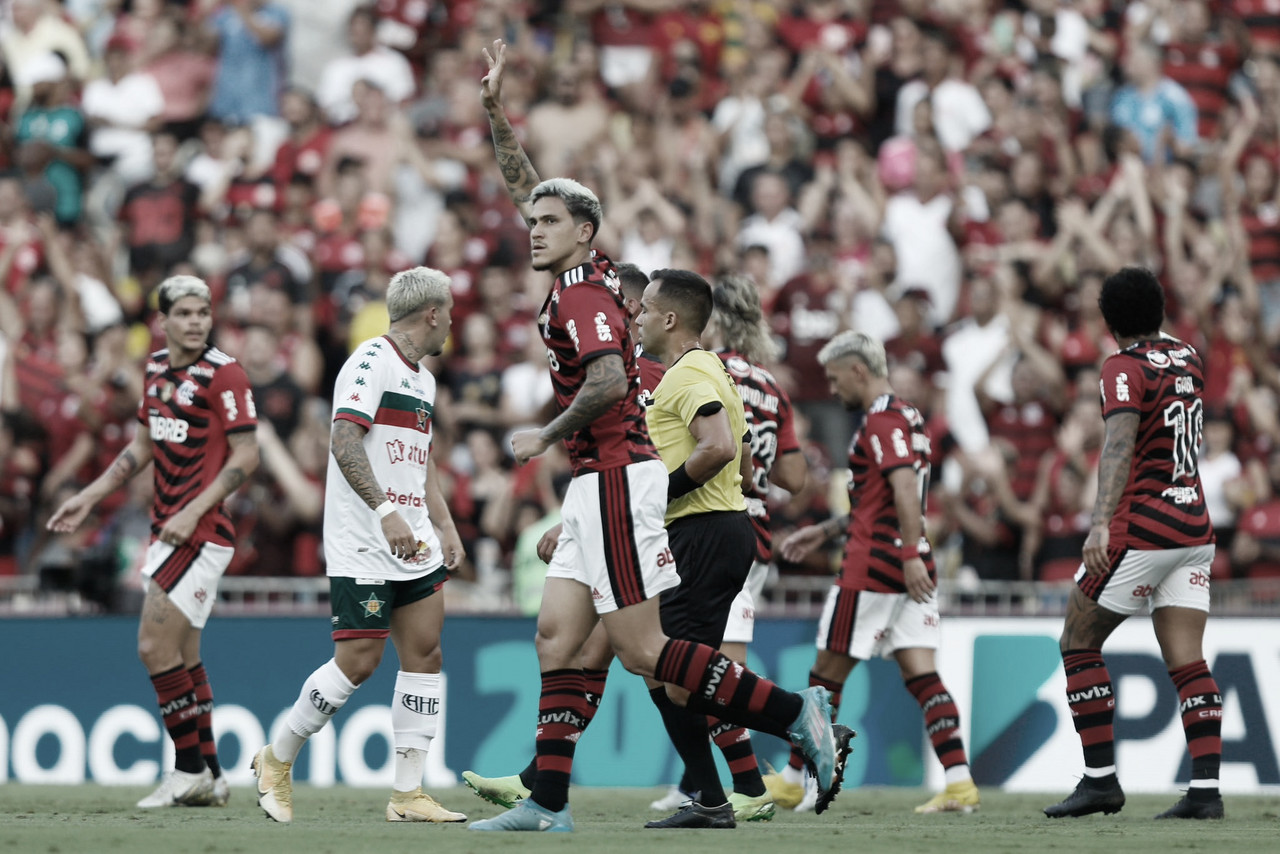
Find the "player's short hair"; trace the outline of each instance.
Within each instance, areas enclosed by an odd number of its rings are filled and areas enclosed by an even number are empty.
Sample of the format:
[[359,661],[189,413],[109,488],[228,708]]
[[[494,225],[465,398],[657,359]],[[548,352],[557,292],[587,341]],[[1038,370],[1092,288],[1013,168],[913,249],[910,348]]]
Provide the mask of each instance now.
[[624,297],[639,300],[650,280],[648,276],[637,265],[629,263],[621,263],[616,265],[616,270]]
[[653,272],[651,282],[662,281],[656,297],[664,304],[674,306],[681,319],[681,324],[688,329],[701,335],[705,328],[713,310],[713,300],[711,286],[702,276],[692,271],[672,269],[660,269]]
[[427,306],[442,306],[448,303],[451,287],[451,280],[448,275],[437,269],[419,266],[395,274],[388,285],[386,299],[390,322],[395,322]]
[[1165,301],[1163,289],[1155,275],[1145,268],[1131,266],[1123,268],[1107,277],[1103,282],[1098,304],[1106,324],[1119,337],[1134,337],[1156,334],[1160,329],[1165,319]]
[[770,362],[777,358],[777,346],[765,321],[758,290],[754,282],[745,276],[731,274],[720,277],[713,289],[713,318],[720,332],[724,346],[741,354],[750,362]]
[[168,277],[157,287],[158,309],[163,314],[169,314],[174,304],[185,297],[194,296],[211,305],[212,301],[210,289],[202,279],[191,275],[181,274]]
[[865,364],[872,376],[882,378],[887,376],[887,360],[883,344],[871,336],[858,331],[848,330],[837,335],[827,342],[820,350],[817,357],[820,364],[825,366],[834,361],[849,356],[854,356]]
[[567,178],[553,178],[540,182],[530,193],[530,205],[545,197],[555,197],[561,199],[575,222],[589,222],[593,227],[592,239],[599,233],[602,217],[602,207],[597,195],[588,188],[575,180]]

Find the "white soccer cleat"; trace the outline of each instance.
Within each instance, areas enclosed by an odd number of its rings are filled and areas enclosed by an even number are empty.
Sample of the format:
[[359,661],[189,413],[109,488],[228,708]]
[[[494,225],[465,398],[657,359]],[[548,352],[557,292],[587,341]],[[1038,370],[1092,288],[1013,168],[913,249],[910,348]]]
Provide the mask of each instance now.
[[212,795],[214,781],[210,769],[205,768],[199,773],[184,772],[176,769],[166,774],[157,789],[136,803],[139,809],[150,809],[189,805],[198,805]]
[[277,760],[270,745],[266,745],[256,754],[252,762],[252,768],[257,779],[258,804],[270,818],[281,823],[290,823],[293,817],[291,772],[292,762],[285,762]]
[[425,822],[442,823],[461,822],[466,820],[466,814],[450,811],[430,796],[425,794],[420,787],[412,792],[393,792],[386,810],[386,820],[390,822]]
[[686,804],[693,800],[694,796],[681,790],[678,785],[672,785],[666,794],[649,804],[651,809],[664,812],[671,812],[679,809]]

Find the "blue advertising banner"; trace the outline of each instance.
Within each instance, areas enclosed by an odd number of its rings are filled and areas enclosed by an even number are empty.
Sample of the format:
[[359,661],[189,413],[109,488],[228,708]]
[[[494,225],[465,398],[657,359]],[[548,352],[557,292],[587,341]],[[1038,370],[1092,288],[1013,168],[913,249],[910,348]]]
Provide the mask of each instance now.
[[[149,680],[135,653],[136,619],[109,618],[7,620],[0,623],[0,647],[7,650],[0,675],[0,781],[146,785],[169,765],[172,748],[162,729]],[[531,755],[540,686],[531,618],[451,617],[446,622],[443,640],[447,689],[443,746],[428,771],[428,784],[452,784],[452,770],[473,769],[488,776],[516,773]],[[203,650],[215,697],[215,725],[223,765],[233,785],[250,782],[249,761],[292,704],[306,675],[333,655],[327,620],[314,618],[214,618],[206,629]],[[658,786],[676,781],[680,766],[642,681],[614,663],[602,707],[578,749],[573,782],[593,786]],[[919,785],[924,779],[922,716],[891,662],[875,661],[857,668],[846,686],[839,719],[861,732],[845,778],[850,785]],[[380,669],[335,717],[333,725],[313,738],[295,764],[295,779],[317,785],[380,786],[390,784],[390,702],[397,663],[390,645]],[[814,655],[814,622],[803,620],[759,620],[748,665],[793,690],[806,686]],[[756,735],[756,753],[779,769],[787,762],[787,745],[776,738]]]

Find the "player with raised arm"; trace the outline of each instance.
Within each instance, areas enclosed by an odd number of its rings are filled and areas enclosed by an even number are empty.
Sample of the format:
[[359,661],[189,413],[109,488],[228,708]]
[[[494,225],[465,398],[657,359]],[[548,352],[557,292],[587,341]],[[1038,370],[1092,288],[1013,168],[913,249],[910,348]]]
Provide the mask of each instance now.
[[1126,617],[1148,610],[1168,672],[1178,692],[1181,718],[1191,758],[1191,779],[1187,794],[1157,818],[1222,819],[1225,813],[1218,786],[1223,699],[1203,656],[1202,644],[1210,603],[1210,573],[1215,551],[1214,537],[1196,464],[1203,423],[1203,362],[1194,347],[1159,332],[1165,318],[1163,289],[1151,271],[1128,266],[1106,278],[1098,304],[1119,349],[1105,360],[1100,381],[1105,434],[1099,465],[1097,495],[1060,642],[1067,681],[1067,699],[1083,749],[1085,772],[1071,796],[1043,810],[1051,818],[1118,812],[1126,801],[1116,773],[1114,734],[1115,691],[1100,648]]
[[138,653],[152,681],[165,726],[175,747],[175,766],[155,791],[137,803],[140,808],[227,804],[230,790],[218,764],[212,726],[213,695],[200,655],[201,634],[217,597],[217,586],[234,553],[234,530],[223,501],[255,472],[259,461],[254,400],[245,370],[232,358],[208,343],[213,321],[210,288],[197,277],[181,275],[168,278],[157,287],[158,305],[167,346],[149,357],[143,397],[138,408],[139,429],[108,470],[58,508],[47,524],[50,531],[73,532],[99,502],[153,461],[152,537],[142,572],[147,581],[138,634]]
[[335,384],[331,451],[326,484],[324,543],[330,587],[334,656],[308,676],[281,729],[253,758],[260,807],[274,820],[286,823],[293,819],[291,767],[305,740],[323,728],[380,663],[389,636],[400,661],[392,703],[394,784],[384,817],[393,822],[461,822],[467,816],[445,808],[421,790],[426,757],[443,717],[441,632],[444,616],[442,585],[463,557],[463,546],[440,488],[431,453],[437,381],[419,362],[427,355],[440,355],[449,335],[453,302],[449,277],[437,270],[419,267],[395,274],[387,289],[390,332],[362,343],[345,362]]
[[567,795],[574,750],[585,726],[586,686],[578,655],[597,622],[603,622],[617,657],[629,671],[668,684],[672,700],[696,713],[711,713],[797,742],[816,771],[822,811],[838,790],[844,768],[825,693],[820,687],[796,694],[783,690],[704,645],[668,638],[661,629],[657,595],[679,584],[663,522],[669,489],[681,494],[702,484],[683,466],[669,477],[649,437],[638,395],[640,383],[635,351],[613,264],[591,247],[602,216],[595,193],[564,177],[541,182],[514,134],[500,101],[506,46],[495,40],[480,95],[489,117],[497,159],[512,199],[530,227],[532,266],[555,277],[537,321],[546,345],[559,414],[546,427],[513,433],[512,449],[520,465],[558,441],[566,442],[574,475],[563,504],[563,526],[548,573],[538,621],[537,645],[542,685],[536,744],[538,771],[530,796],[499,817],[473,823],[470,829],[486,831],[572,831]]
[[[834,395],[847,407],[866,413],[851,442],[849,453],[851,510],[848,515],[795,531],[781,545],[782,556],[795,563],[832,538],[848,535],[840,574],[828,594],[818,629],[816,658],[809,682],[829,689],[836,710],[843,685],[858,662],[876,656],[895,658],[904,682],[924,712],[926,730],[945,773],[946,789],[916,809],[916,813],[971,812],[981,803],[960,737],[959,710],[936,670],[935,655],[940,639],[940,623],[936,599],[936,570],[924,526],[924,503],[930,476],[930,438],[920,411],[895,395],[888,381],[884,344],[862,332],[846,331],[831,339],[818,354]],[[782,781],[800,784],[803,763],[793,754]],[[811,802],[808,794],[797,810],[806,810]]]

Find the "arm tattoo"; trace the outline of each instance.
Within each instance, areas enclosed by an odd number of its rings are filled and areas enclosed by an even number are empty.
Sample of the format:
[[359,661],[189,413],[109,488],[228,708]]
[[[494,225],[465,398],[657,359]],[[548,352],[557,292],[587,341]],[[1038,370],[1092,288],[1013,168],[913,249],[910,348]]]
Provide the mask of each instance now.
[[850,514],[846,514],[839,517],[834,517],[822,523],[821,528],[824,535],[828,540],[843,535],[847,530],[850,519]]
[[1099,464],[1098,489],[1091,521],[1094,526],[1108,524],[1118,504],[1130,474],[1140,416],[1135,413],[1120,413],[1107,420],[1107,430]]
[[139,467],[131,448],[126,447],[113,462],[109,470],[112,478],[120,484],[127,482],[137,471]]
[[594,359],[588,364],[586,380],[569,407],[541,431],[542,437],[550,442],[559,441],[589,425],[625,397],[627,386],[627,379],[621,356],[611,354]]
[[363,427],[348,420],[336,420],[332,428],[331,451],[342,473],[350,486],[371,509],[375,509],[386,500],[386,495],[376,480],[363,445],[363,439],[367,432]]
[[237,466],[224,469],[219,475],[228,494],[239,488],[247,479],[247,475],[245,471]]
[[519,142],[511,125],[504,112],[499,111],[489,115],[492,137],[497,161],[507,186],[510,197],[523,214],[527,215],[527,208],[532,190],[540,181],[539,177],[526,153]]

